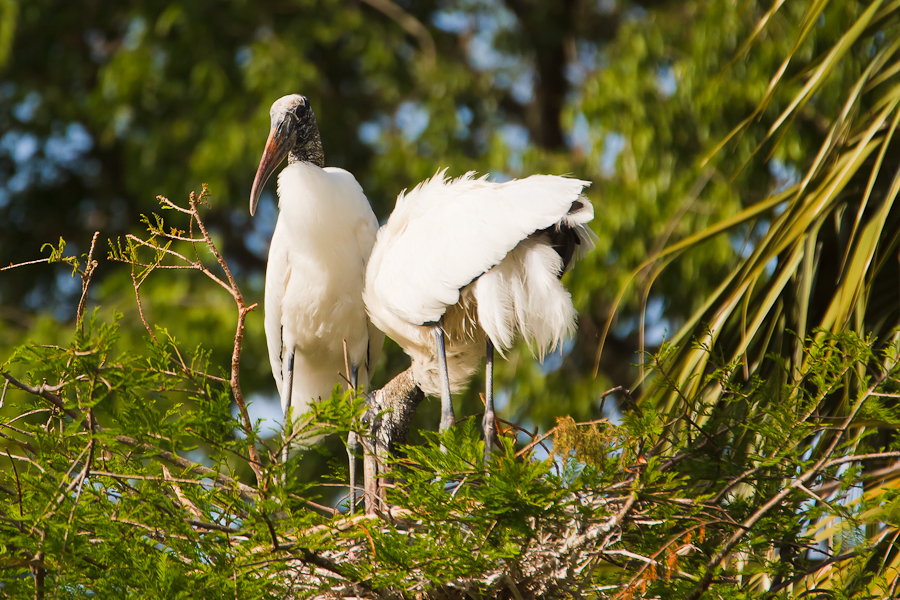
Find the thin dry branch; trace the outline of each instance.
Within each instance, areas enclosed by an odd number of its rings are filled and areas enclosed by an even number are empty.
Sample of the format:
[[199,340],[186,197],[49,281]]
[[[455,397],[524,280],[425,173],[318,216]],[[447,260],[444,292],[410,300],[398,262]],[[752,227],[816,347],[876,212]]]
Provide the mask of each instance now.
[[8,449],[6,449],[6,453],[9,458],[12,465],[13,470],[16,483],[16,488],[18,504],[19,514],[20,518],[23,517],[22,496],[21,484],[19,478],[17,469],[14,460]]
[[50,263],[50,258],[44,258],[42,259],[36,259],[36,260],[13,264],[0,268],[0,272],[24,266],[36,264],[46,263]]
[[[161,195],[157,197],[162,206],[190,216],[190,237],[184,237],[176,229],[168,233],[151,225],[151,233],[170,239],[189,242],[194,245],[196,260],[191,260],[183,254],[164,246],[157,245],[130,234],[126,237],[130,242],[182,261],[183,265],[160,265],[161,257],[148,265],[123,255],[118,259],[132,264],[132,280],[140,316],[145,328],[154,340],[158,341],[144,313],[140,295],[140,287],[154,269],[181,268],[199,271],[228,292],[236,302],[238,311],[232,355],[229,383],[235,402],[238,406],[242,424],[248,435],[249,464],[260,484],[265,481],[262,460],[254,438],[254,432],[240,384],[240,363],[246,315],[258,305],[245,305],[244,298],[230,269],[208,232],[199,212],[200,205],[209,194],[205,185],[199,196],[192,191],[189,198],[190,208],[185,210]],[[215,258],[226,277],[227,282],[218,277],[204,265],[196,248],[196,243],[203,243]],[[193,380],[195,372],[187,366],[175,347],[182,372]],[[202,238],[193,237],[194,223],[202,234]],[[145,269],[139,278],[135,270],[139,265]]]
[[247,432],[249,444],[248,449],[251,460],[250,464],[260,484],[265,480],[262,468],[262,460],[253,437],[253,429],[240,384],[240,362],[246,315],[255,308],[256,304],[246,306],[243,296],[227,264],[209,234],[199,214],[199,205],[206,196],[207,190],[204,184],[200,197],[192,192],[190,196],[190,201],[192,216],[202,234],[207,246],[214,256],[225,274],[230,285],[229,290],[237,304],[238,314],[232,357],[230,384],[235,401],[239,408],[243,424]]
[[230,290],[238,304],[242,306],[244,302],[242,294],[226,262],[209,235],[203,222],[200,218],[198,208],[200,203],[207,194],[206,185],[198,198],[195,193],[191,191],[190,198],[190,202],[194,219],[201,231],[208,247],[223,270],[227,278],[230,285]]
[[139,315],[145,328],[155,343],[160,344],[155,334],[149,324],[144,313],[139,289],[141,285],[146,278],[146,276],[139,281],[136,276],[133,269],[131,275],[133,283]]
[[161,468],[165,479],[172,488],[179,504],[193,514],[197,520],[202,521],[204,520],[204,516],[202,512],[184,493],[178,484],[174,479],[166,466],[163,464]]
[[83,331],[83,317],[88,295],[89,288],[94,271],[98,265],[98,261],[93,258],[93,255],[100,232],[96,231],[93,236],[88,254],[87,253],[86,264],[84,270],[81,274],[82,278],[82,293],[76,313],[76,327],[79,331]]
[[255,308],[256,304],[246,307],[239,300],[239,313],[233,348],[230,385],[240,412],[242,422],[247,432],[249,443],[248,449],[250,457],[250,465],[260,483],[264,481],[261,457],[255,443],[252,438],[255,434],[240,384],[240,363],[246,315]]

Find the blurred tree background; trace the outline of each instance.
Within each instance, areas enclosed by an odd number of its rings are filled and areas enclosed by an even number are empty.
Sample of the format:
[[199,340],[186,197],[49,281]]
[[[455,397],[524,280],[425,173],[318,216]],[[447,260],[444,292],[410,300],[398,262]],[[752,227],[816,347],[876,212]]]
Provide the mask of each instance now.
[[[149,0],[117,1],[1,0],[0,5],[0,266],[40,258],[42,244],[66,238],[69,253],[84,253],[95,229],[102,241],[142,229],[138,216],[158,210],[157,193],[179,201],[206,182],[213,194],[209,225],[251,302],[261,302],[266,254],[278,212],[272,184],[255,219],[246,211],[249,191],[268,128],[268,106],[279,96],[297,91],[310,97],[322,132],[327,164],[347,168],[359,179],[381,221],[387,218],[398,192],[448,166],[454,176],[472,169],[502,179],[543,172],[591,179],[598,249],[566,278],[580,314],[577,338],[541,366],[523,346],[499,363],[500,416],[543,429],[563,414],[583,419],[600,417],[600,394],[612,386],[634,382],[641,353],[678,329],[766,229],[765,220],[697,246],[657,277],[643,271],[627,290],[598,359],[598,347],[616,295],[645,257],[792,184],[812,159],[844,101],[842,95],[870,57],[865,47],[840,64],[771,152],[756,152],[768,128],[804,82],[792,79],[803,63],[834,44],[863,7],[851,0],[830,1],[799,48],[795,48],[807,2],[620,0],[475,0],[410,2],[387,0]],[[68,336],[81,288],[66,266],[37,266],[0,272],[0,355],[24,340],[48,343]],[[190,348],[201,343],[213,351],[213,364],[229,365],[234,307],[208,283],[174,274],[156,276],[141,289],[148,318]],[[129,271],[100,254],[89,305],[124,314],[121,345],[143,346],[146,333],[139,323]],[[249,317],[242,372],[245,392],[272,416],[278,417],[259,309]],[[757,106],[786,55],[796,53],[769,108],[715,154],[718,143]],[[405,368],[407,358],[389,341],[376,386]],[[437,402],[423,404],[418,421],[430,428],[436,423]],[[464,415],[479,411],[480,402],[473,390],[462,398]]]
[[[231,556],[207,562],[213,531],[229,546],[239,533],[252,561],[258,547],[321,567],[295,536],[323,525],[303,504],[329,468],[343,486],[344,458],[263,463],[254,487],[246,451],[248,426],[226,415],[237,388],[195,379],[194,366],[229,378],[236,314],[228,294],[202,276],[161,269],[141,286],[144,313],[162,342],[148,345],[128,266],[104,257],[104,240],[148,234],[140,216],[160,211],[157,193],[185,206],[188,194],[208,182],[212,195],[202,213],[249,303],[261,302],[268,243],[278,214],[272,184],[251,220],[247,197],[269,125],[271,101],[292,91],[307,94],[318,117],[328,163],[354,172],[383,221],[399,193],[447,166],[452,176],[475,170],[502,179],[544,172],[590,179],[598,247],[565,278],[580,314],[577,336],[541,365],[520,345],[497,363],[499,416],[545,433],[559,416],[551,461],[536,442],[482,466],[471,423],[440,441],[409,449],[408,479],[392,500],[422,516],[426,535],[390,538],[393,522],[374,530],[349,533],[366,557],[359,580],[403,587],[404,564],[449,569],[421,580],[439,584],[484,572],[480,560],[502,574],[531,547],[539,521],[569,549],[569,510],[607,565],[585,562],[583,588],[630,597],[791,597],[894,597],[900,588],[898,542],[900,339],[900,212],[894,204],[900,192],[900,3],[896,0],[557,0],[349,0],[0,1],[0,365],[31,383],[10,383],[2,450],[21,448],[21,472],[4,468],[5,528],[17,536],[19,584],[43,585],[44,555],[62,566],[72,519],[108,526],[123,505],[100,488],[93,504],[75,501],[69,516],[30,508],[57,505],[88,477],[143,478],[146,494],[129,482],[104,484],[125,491],[146,529],[175,532],[217,578],[239,584]],[[258,309],[248,315],[240,375],[254,416],[280,420]],[[2,266],[47,258],[43,244],[66,240],[65,256],[85,253],[96,230],[102,240],[87,307],[100,313],[83,328],[74,322],[82,287],[67,263]],[[402,352],[389,341],[374,386],[383,384],[408,365]],[[347,431],[352,411],[336,399],[320,404],[324,421]],[[104,530],[109,563],[132,541],[115,526]],[[153,548],[135,569],[153,580],[169,549]],[[438,402],[425,402],[416,417],[419,428],[436,429]],[[164,464],[179,468],[197,503],[185,502]],[[481,382],[474,380],[458,414],[478,413]],[[94,447],[118,472],[90,472]],[[290,507],[280,536],[268,518]],[[189,563],[174,580],[194,580],[196,567]],[[192,364],[169,371],[178,352]],[[314,489],[333,505],[335,488]],[[60,420],[42,422],[50,402]],[[251,571],[242,585],[265,586]],[[616,385],[632,392],[603,398]],[[493,534],[512,543],[485,544]]]

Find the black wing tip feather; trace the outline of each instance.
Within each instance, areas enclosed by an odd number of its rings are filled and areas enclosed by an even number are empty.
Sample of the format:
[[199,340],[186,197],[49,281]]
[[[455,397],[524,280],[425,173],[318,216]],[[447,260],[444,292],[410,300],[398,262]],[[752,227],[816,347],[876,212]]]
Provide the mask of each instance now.
[[[568,224],[564,220],[552,226],[538,231],[533,235],[546,234],[549,239],[552,249],[560,256],[562,263],[562,268],[558,275],[559,279],[569,269],[578,246],[582,245],[582,239],[578,234],[575,227]],[[585,205],[583,200],[579,198],[574,201],[567,212],[567,215],[572,215],[584,209]]]

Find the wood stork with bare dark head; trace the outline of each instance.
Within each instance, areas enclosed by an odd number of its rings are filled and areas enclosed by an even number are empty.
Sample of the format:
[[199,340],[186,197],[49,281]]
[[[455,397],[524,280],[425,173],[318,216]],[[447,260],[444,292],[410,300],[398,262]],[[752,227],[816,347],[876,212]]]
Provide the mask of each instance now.
[[590,182],[560,176],[538,175],[499,184],[469,173],[451,181],[442,171],[409,193],[401,193],[387,223],[380,229],[367,269],[364,297],[371,321],[409,353],[416,382],[427,395],[441,395],[441,432],[455,423],[451,395],[468,384],[486,350],[485,460],[491,450],[494,420],[492,381],[494,347],[502,352],[511,348],[517,333],[521,334],[540,358],[574,333],[576,316],[571,297],[559,280],[572,263],[593,247],[595,237],[586,224],[593,218],[593,206],[580,193]]
[[[378,223],[367,199],[353,175],[342,169],[324,166],[324,152],[314,114],[306,97],[294,93],[276,100],[270,111],[271,129],[251,191],[250,214],[254,213],[265,183],[277,166],[287,157],[289,165],[278,176],[279,215],[271,243],[267,265],[265,291],[265,328],[271,365],[285,415],[290,412],[296,421],[309,410],[310,403],[321,397],[329,397],[345,368],[344,343],[350,366],[350,379],[354,389],[368,384],[385,336],[369,322],[362,297],[367,261],[374,243]],[[348,449],[351,453],[351,509],[355,484],[353,450],[355,439],[352,433]]]

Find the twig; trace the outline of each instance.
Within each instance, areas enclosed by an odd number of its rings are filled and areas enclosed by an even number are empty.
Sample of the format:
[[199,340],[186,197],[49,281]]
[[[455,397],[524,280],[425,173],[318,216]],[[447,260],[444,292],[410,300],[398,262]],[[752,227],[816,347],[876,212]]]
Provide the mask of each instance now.
[[176,455],[171,452],[159,449],[149,444],[142,443],[135,439],[124,435],[117,435],[114,439],[123,444],[154,455],[167,462],[185,469],[186,471],[211,478],[237,491],[246,499],[255,499],[259,493],[251,487],[205,466]]
[[92,450],[93,442],[92,438],[72,463],[67,471],[63,476],[56,490],[62,490],[55,499],[51,498],[44,509],[38,522],[32,525],[32,534],[37,524],[37,523],[46,519],[53,515],[62,504],[66,497],[74,488],[80,480],[76,477],[63,491],[62,488],[66,481],[79,463],[84,455]]
[[50,391],[50,388],[44,384],[39,387],[32,387],[19,381],[7,372],[1,372],[0,373],[8,382],[22,390],[47,400],[57,408],[75,421],[82,420],[82,425],[86,430],[90,431],[90,426],[77,412],[71,409],[67,409],[62,399],[56,394]]
[[[244,427],[248,436],[249,465],[257,478],[257,482],[262,483],[264,479],[261,457],[255,441],[255,434],[240,384],[240,363],[246,315],[258,305],[245,306],[243,296],[227,264],[210,236],[200,215],[199,208],[208,194],[205,184],[200,195],[191,192],[189,201],[190,209],[181,208],[162,196],[157,197],[162,206],[190,215],[190,237],[184,237],[176,229],[169,233],[151,226],[151,232],[169,239],[174,239],[193,243],[197,261],[192,261],[182,254],[170,248],[146,241],[131,234],[126,236],[130,242],[179,259],[187,264],[174,266],[197,270],[201,272],[217,284],[229,292],[237,304],[238,314],[231,363],[231,375],[228,381]],[[124,261],[132,263],[132,277],[139,313],[144,326],[155,342],[159,343],[144,314],[139,291],[140,287],[146,278],[154,269],[173,266],[159,264],[161,256],[151,264],[144,265],[147,270],[139,280],[133,268],[141,263],[123,257]],[[221,279],[204,266],[195,245],[203,242],[216,259],[227,278],[227,283]],[[175,346],[182,370],[192,379],[193,371],[186,364]],[[194,238],[193,228],[195,222],[203,238]]]
[[[228,383],[230,379],[227,379],[206,373],[187,367],[186,366],[185,372],[193,378],[193,375],[219,383]],[[160,370],[156,372],[176,377],[180,375],[174,371]]]
[[175,493],[176,498],[183,508],[185,508],[191,512],[197,519],[201,521],[204,519],[204,515],[196,505],[188,499],[178,484],[174,479],[166,466],[162,465],[161,467],[164,477],[173,489]]
[[176,478],[168,476],[162,478],[157,476],[149,476],[126,473],[115,473],[104,471],[100,471],[92,470],[88,475],[92,477],[106,477],[124,480],[139,480],[156,482],[160,482],[164,481],[198,485],[210,487],[216,487],[214,482],[205,482],[202,480],[196,480],[180,478]]
[[85,268],[82,274],[82,293],[76,313],[76,327],[79,331],[83,331],[83,317],[87,299],[90,284],[94,270],[98,265],[98,261],[92,258],[100,232],[96,231],[93,236],[90,248],[87,256]]
[[11,264],[5,267],[0,268],[0,272],[24,266],[30,265],[50,262],[50,258],[39,259],[15,264]]
[[250,466],[257,478],[258,483],[262,483],[264,477],[261,457],[255,443],[255,433],[252,425],[240,385],[240,363],[246,315],[256,307],[255,303],[248,307],[243,306],[242,299],[239,303],[239,313],[234,342],[232,357],[230,385],[244,425],[247,431],[248,449],[250,460]]
[[32,465],[39,470],[42,474],[46,474],[46,470],[39,464],[33,460],[29,458],[24,456],[14,455],[10,455],[7,448],[7,453],[10,458],[14,460],[17,460],[28,463]]
[[[680,532],[671,538],[653,554],[649,558],[653,560],[646,562],[625,585],[624,588],[626,590],[630,589],[637,584],[644,572],[652,565],[658,564],[657,560],[660,555],[673,544],[690,534],[696,530],[717,522],[718,521],[702,522]],[[605,552],[609,554],[613,552]]]
[[[18,434],[23,435],[32,439],[36,437],[35,433],[28,432],[13,426],[10,424],[21,418],[21,414],[20,416],[15,417],[8,422],[0,422],[0,428],[6,428]],[[47,409],[40,411],[28,411],[29,414],[33,414],[37,412],[46,412]]]
[[227,264],[209,234],[199,214],[198,206],[208,192],[205,184],[199,198],[192,192],[189,199],[193,218],[202,234],[207,246],[214,256],[225,274],[230,285],[229,290],[238,306],[238,317],[232,355],[230,386],[236,402],[239,408],[243,423],[247,431],[248,449],[251,461],[250,466],[261,484],[264,478],[261,457],[256,446],[253,428],[240,385],[240,362],[246,315],[258,305],[245,306],[243,296]]
[[267,514],[263,512],[261,516],[264,521],[266,525],[271,538],[272,549],[276,553],[279,549],[279,545],[278,541],[277,534],[273,525]]
[[814,566],[790,579],[785,580],[780,584],[771,588],[766,594],[764,598],[773,598],[782,590],[796,583],[809,575],[827,567],[833,563],[851,559],[865,552],[868,548],[861,550],[855,550],[839,555],[834,556],[822,561],[817,561]]
[[[0,438],[6,439],[20,446],[20,447],[33,454],[36,454],[36,449],[28,442],[24,440],[20,440],[4,433],[0,432]],[[9,426],[10,425],[2,425],[16,432],[34,437],[33,435],[28,433]]]
[[866,460],[875,460],[887,458],[900,458],[900,451],[889,452],[873,453],[857,455],[849,455],[828,461],[822,468],[825,469],[849,462],[854,462]]
[[378,560],[375,544],[372,536],[367,527],[360,522],[358,525],[365,533],[368,539],[372,552],[373,559]]
[[229,527],[213,523],[195,520],[186,520],[185,522],[193,527],[232,534],[232,535],[239,534],[241,530],[237,530]]
[[188,209],[185,209],[177,205],[164,196],[158,195],[157,200],[168,208],[187,214],[192,214],[192,211]]
[[[882,483],[889,481],[900,475],[900,461],[888,467],[874,471],[864,473],[862,478],[869,481],[878,479]],[[820,495],[826,496],[832,493],[841,486],[841,481],[835,481],[830,483],[821,485],[813,490]]]
[[243,297],[233,276],[227,264],[209,235],[202,220],[199,217],[198,207],[201,200],[206,196],[207,190],[205,184],[199,198],[192,191],[190,195],[190,202],[194,217],[202,233],[208,247],[218,262],[225,274],[231,287],[231,291],[238,303],[243,306]]
[[496,519],[494,519],[491,525],[486,533],[484,538],[479,546],[477,551],[475,555],[476,562],[480,556],[483,549],[489,539],[490,536],[499,521]]
[[133,269],[131,274],[136,298],[136,302],[141,320],[145,328],[155,343],[158,345],[159,343],[144,314],[139,289],[146,277],[142,278],[140,282],[138,281]]
[[[166,536],[177,539],[184,540],[190,540],[187,536],[172,533],[153,526],[148,525],[140,522],[122,518],[112,514],[110,521],[124,524],[139,528],[148,532],[148,536],[157,541],[162,542],[166,541]],[[180,561],[186,564],[191,564],[189,559],[185,558],[179,554],[174,554]]]
[[[44,554],[44,550],[38,550],[34,556],[34,564],[30,567],[34,577],[35,592],[34,596],[35,600],[43,600],[44,596],[45,581]],[[42,530],[39,535],[40,539],[39,548],[42,548],[46,537],[46,532]]]
[[802,484],[797,484],[796,487],[811,497],[815,500],[825,505],[835,513],[840,514],[840,511],[833,506],[828,502]]
[[131,234],[126,234],[128,239],[138,244],[163,253],[173,256],[185,262],[185,265],[164,265],[156,263],[150,264],[132,263],[136,265],[145,267],[151,270],[156,269],[181,269],[196,270],[201,272],[217,284],[226,290],[234,296],[234,291],[227,283],[223,281],[199,262],[192,261],[183,255],[175,251],[165,247],[152,244]]
[[82,491],[84,482],[90,470],[93,460],[95,439],[90,439],[89,446],[88,457],[78,479],[78,484],[76,494],[68,520],[60,555],[60,563],[62,563],[65,555],[68,537]]
[[[185,262],[184,268],[200,270],[199,262],[192,261],[182,254],[167,247],[154,243],[149,242],[133,234],[126,234],[126,239],[145,247],[164,254],[173,256]],[[149,269],[164,267],[166,265],[160,265],[158,259],[151,264],[134,263]]]
[[[609,555],[620,555],[644,562],[648,565],[654,565],[658,564],[658,561],[652,558],[643,556],[627,550],[621,549],[616,550],[604,550],[604,554]],[[625,586],[627,589],[630,584]]]
[[16,484],[17,495],[19,512],[20,518],[23,517],[22,496],[21,486],[16,466],[11,454],[7,448],[6,453],[9,458],[11,462],[14,473]]

